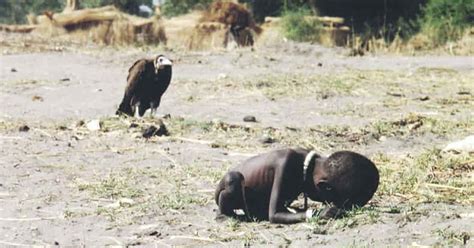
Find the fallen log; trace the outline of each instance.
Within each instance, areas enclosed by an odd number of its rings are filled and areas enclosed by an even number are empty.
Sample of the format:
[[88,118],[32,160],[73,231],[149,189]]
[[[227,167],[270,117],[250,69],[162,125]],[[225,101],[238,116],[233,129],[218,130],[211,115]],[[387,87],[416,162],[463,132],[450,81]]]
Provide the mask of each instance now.
[[121,17],[126,18],[123,13],[119,11],[113,6],[106,6],[98,8],[90,9],[86,9],[71,11],[64,13],[55,13],[50,17],[47,15],[42,15],[37,17],[38,24],[48,24],[52,22],[57,25],[67,28],[67,26],[75,25],[83,23],[92,22],[112,21],[117,19]]

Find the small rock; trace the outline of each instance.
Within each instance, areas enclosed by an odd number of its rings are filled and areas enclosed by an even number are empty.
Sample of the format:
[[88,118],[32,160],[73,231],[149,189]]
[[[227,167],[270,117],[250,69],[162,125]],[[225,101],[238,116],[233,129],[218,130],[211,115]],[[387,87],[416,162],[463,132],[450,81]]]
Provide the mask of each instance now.
[[296,132],[296,131],[300,130],[299,129],[295,127],[285,126],[285,129]]
[[147,138],[147,139],[153,136],[168,136],[169,134],[169,133],[163,122],[159,123],[159,127],[157,128],[156,126],[152,125],[142,130],[142,137]]
[[84,125],[86,123],[82,120],[79,120],[78,122],[77,120],[76,127],[80,127]]
[[18,71],[14,68],[10,68],[12,69],[9,71],[13,72],[17,72]]
[[430,97],[428,96],[421,96],[423,97],[419,97],[418,100],[422,101],[426,101],[430,99]]
[[74,135],[70,137],[72,138],[71,139],[78,141],[83,139],[85,137],[78,135]]
[[318,67],[322,67],[324,65],[320,62],[316,65],[318,65]]
[[19,127],[19,131],[22,132],[28,132],[30,130],[29,126],[25,125],[23,125]]
[[419,121],[416,122],[408,125],[408,129],[411,131],[415,130],[422,126],[423,124],[423,122]]
[[108,208],[115,209],[122,207],[128,207],[132,206],[135,202],[133,199],[127,198],[120,198],[120,199],[116,201],[113,203],[109,204],[104,207]]
[[220,79],[226,79],[228,76],[224,73],[220,73],[217,78]]
[[66,126],[62,125],[61,125],[56,128],[59,130],[64,131],[68,129]]
[[244,122],[256,122],[256,118],[255,116],[247,115],[249,116],[245,116],[243,119]]
[[403,97],[406,96],[402,93],[396,92],[387,92],[387,96],[388,95],[396,97]]
[[120,198],[118,202],[120,203],[120,206],[130,206],[134,204],[136,202],[132,199],[128,198]]
[[44,101],[43,97],[42,97],[38,95],[34,95],[33,97],[32,95],[32,101],[39,101],[43,102]]
[[150,236],[154,236],[158,237],[161,236],[161,233],[155,230],[151,230],[153,231],[150,231],[146,233],[145,234],[145,235]]
[[136,123],[131,123],[129,127],[130,128],[136,128],[140,126]]
[[100,130],[101,126],[100,121],[98,120],[93,120],[89,121],[86,125],[86,128],[91,131],[96,131]]
[[451,151],[459,153],[464,152],[470,153],[474,153],[474,135],[471,135],[460,141],[453,142],[447,145],[443,150],[444,151]]
[[54,241],[54,244],[55,246],[59,246],[59,242],[58,241]]
[[263,144],[270,144],[275,142],[275,140],[273,138],[269,137],[264,137],[260,139],[259,142]]
[[59,80],[62,82],[69,81],[70,81],[70,78],[63,78]]

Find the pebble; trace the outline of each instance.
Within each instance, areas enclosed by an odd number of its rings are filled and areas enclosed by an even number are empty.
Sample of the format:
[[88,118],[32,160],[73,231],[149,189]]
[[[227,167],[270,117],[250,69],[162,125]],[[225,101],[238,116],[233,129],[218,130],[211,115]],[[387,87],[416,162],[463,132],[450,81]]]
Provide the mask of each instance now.
[[243,119],[244,122],[256,122],[256,118],[255,116],[247,115],[249,116],[245,116]]
[[28,132],[30,130],[29,126],[25,125],[23,125],[19,127],[19,131],[22,132]]
[[86,128],[91,131],[96,131],[100,130],[101,127],[100,122],[99,120],[93,120],[89,121],[86,125]]
[[159,127],[157,127],[154,125],[149,126],[143,129],[142,132],[142,137],[146,138],[147,139],[153,136],[168,136],[169,134],[169,133],[166,127],[162,122],[161,124],[160,122]]
[[275,142],[275,140],[273,138],[269,137],[261,137],[263,138],[259,139],[260,143],[265,144],[270,144]]

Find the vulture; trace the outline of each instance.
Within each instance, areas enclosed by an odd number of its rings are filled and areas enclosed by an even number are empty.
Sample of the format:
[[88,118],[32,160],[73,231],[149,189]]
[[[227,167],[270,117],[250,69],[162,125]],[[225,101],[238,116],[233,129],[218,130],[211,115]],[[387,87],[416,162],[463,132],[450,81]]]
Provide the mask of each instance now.
[[151,109],[151,116],[153,116],[160,104],[161,98],[164,93],[167,89],[170,83],[172,75],[172,61],[164,56],[159,54],[155,59],[141,59],[137,61],[130,67],[128,76],[127,77],[127,84],[123,98],[116,113],[119,115],[123,114],[131,116],[136,116],[137,114],[141,117],[143,116],[146,110]]

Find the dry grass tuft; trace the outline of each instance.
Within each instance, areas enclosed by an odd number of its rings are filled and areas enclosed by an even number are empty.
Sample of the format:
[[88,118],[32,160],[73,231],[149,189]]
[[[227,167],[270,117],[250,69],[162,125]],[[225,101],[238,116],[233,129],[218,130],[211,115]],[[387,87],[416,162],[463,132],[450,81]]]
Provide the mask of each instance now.
[[205,50],[222,47],[226,46],[225,41],[226,34],[228,30],[224,24],[215,22],[206,22],[204,23],[200,23],[196,25],[191,34],[188,38],[187,48],[191,50]]
[[159,17],[155,16],[147,19],[126,14],[121,12],[113,6],[106,6],[101,8],[91,9],[85,9],[64,13],[50,14],[46,16],[30,17],[32,23],[37,23],[34,33],[47,37],[60,37],[65,40],[71,40],[83,42],[94,42],[107,45],[148,44],[153,44],[166,43],[167,39],[165,34],[164,27]]
[[197,24],[188,39],[188,44],[187,48],[193,50],[199,50],[210,49],[220,47],[228,47],[232,40],[239,46],[252,46],[254,43],[255,37],[262,32],[261,27],[257,26],[249,10],[244,5],[227,1],[216,1],[209,6],[209,7],[200,17]]
[[382,180],[377,193],[380,197],[385,197],[398,199],[398,201],[409,201],[418,203],[425,202],[445,202],[461,204],[474,204],[474,186],[472,183],[472,178],[474,171],[474,160],[472,156],[465,154],[456,154],[444,153],[437,149],[433,149],[414,156],[408,155],[405,157],[391,157],[381,154],[376,155],[372,158],[379,168]]
[[219,0],[214,2],[210,5],[208,9],[203,15],[200,20],[200,22],[218,22],[228,26],[248,27],[254,31],[258,34],[262,33],[262,29],[258,26],[256,24],[251,13],[244,5],[236,3],[229,1],[223,1]]

